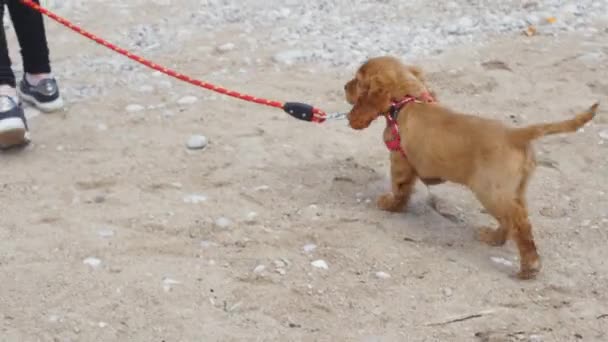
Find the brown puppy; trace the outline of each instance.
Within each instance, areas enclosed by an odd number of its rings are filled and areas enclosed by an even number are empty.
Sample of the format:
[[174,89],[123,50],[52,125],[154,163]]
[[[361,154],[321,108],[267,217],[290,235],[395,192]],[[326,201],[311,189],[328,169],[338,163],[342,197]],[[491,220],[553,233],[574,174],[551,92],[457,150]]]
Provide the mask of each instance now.
[[[514,240],[519,250],[521,263],[518,275],[521,279],[533,278],[540,269],[540,261],[534,241],[528,215],[525,196],[528,181],[535,167],[535,158],[531,143],[535,139],[551,134],[574,132],[593,118],[598,108],[598,103],[570,120],[553,123],[533,125],[521,128],[509,127],[498,121],[457,113],[436,103],[412,102],[399,109],[397,119],[402,148],[407,156],[395,151],[390,152],[392,184],[392,192],[381,196],[378,200],[379,208],[390,211],[401,211],[407,203],[417,178],[431,184],[449,181],[467,186],[499,224],[498,229],[482,228],[478,233],[482,241],[494,246],[503,245],[509,237]],[[351,128],[359,130],[369,127],[371,122],[391,109],[391,105],[408,95],[419,98],[426,93],[432,93],[427,87],[420,69],[402,64],[399,60],[391,57],[378,57],[369,60],[358,69],[356,77],[345,85],[347,101],[354,105],[348,117]],[[384,134],[385,142],[392,138],[392,134],[388,124]]]

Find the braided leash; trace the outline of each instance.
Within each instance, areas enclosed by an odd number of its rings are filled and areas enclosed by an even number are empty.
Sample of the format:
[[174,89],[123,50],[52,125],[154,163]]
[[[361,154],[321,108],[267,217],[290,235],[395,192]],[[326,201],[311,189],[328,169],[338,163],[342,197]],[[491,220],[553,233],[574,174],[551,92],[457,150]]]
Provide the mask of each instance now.
[[231,90],[206,82],[192,78],[188,76],[145,59],[113,44],[91,33],[50,11],[31,0],[20,0],[21,3],[42,14],[83,36],[91,40],[133,60],[152,69],[193,85],[199,87],[203,88],[228,96],[245,101],[267,106],[282,109],[288,114],[298,119],[312,122],[321,123],[329,119],[341,119],[345,117],[346,113],[327,113],[315,107],[304,103],[294,102],[283,102],[256,97]]

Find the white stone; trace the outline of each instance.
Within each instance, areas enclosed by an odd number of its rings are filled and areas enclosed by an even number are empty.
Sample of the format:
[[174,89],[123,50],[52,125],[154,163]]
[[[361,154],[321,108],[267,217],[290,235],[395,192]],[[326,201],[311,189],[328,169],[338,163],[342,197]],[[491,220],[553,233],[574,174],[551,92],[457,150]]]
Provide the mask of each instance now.
[[220,228],[227,228],[231,225],[231,221],[227,218],[223,217],[221,217],[216,220],[215,225]]
[[191,150],[195,150],[204,149],[208,144],[208,140],[205,136],[201,135],[192,135],[188,140],[186,144],[187,148]]
[[262,185],[260,186],[259,186],[255,188],[254,187],[254,191],[266,191],[270,189],[270,187],[266,185]]
[[218,52],[225,53],[231,51],[235,49],[235,45],[232,43],[226,43],[217,47],[216,49]]
[[303,248],[304,252],[309,253],[313,252],[317,247],[317,245],[311,243],[309,244],[305,244]]
[[93,268],[96,268],[100,266],[101,264],[101,260],[97,258],[93,257],[89,257],[83,260],[83,264],[87,265]]
[[312,262],[311,263],[311,264],[313,267],[322,269],[326,270],[329,268],[327,263],[323,260],[319,259],[320,260],[316,260]]
[[131,113],[136,112],[138,112],[144,110],[144,106],[137,104],[131,104],[126,107],[126,111]]
[[451,288],[444,288],[443,290],[443,294],[447,297],[451,297],[453,294],[453,292]]
[[266,267],[263,265],[259,265],[255,267],[253,271],[254,273],[259,274],[265,271]]
[[256,222],[258,215],[256,212],[252,211],[246,215],[245,222],[251,224]]
[[289,50],[283,51],[278,53],[273,56],[273,60],[278,63],[286,65],[292,65],[298,62],[305,60],[308,54],[303,51],[299,50]]
[[375,276],[379,279],[387,279],[391,278],[391,275],[385,272],[381,271],[377,272],[376,271]]
[[108,323],[104,322],[99,322],[98,325],[100,328],[104,328],[108,326]]
[[103,229],[98,231],[98,235],[103,238],[110,238],[114,236],[115,234],[115,232],[113,230],[109,229]]
[[204,195],[200,194],[191,194],[184,197],[183,200],[184,203],[193,204],[198,204],[204,202],[208,200],[208,197]]
[[185,96],[176,101],[178,104],[183,105],[188,105],[196,103],[198,100],[198,98],[194,96]]
[[500,257],[491,257],[491,259],[493,262],[504,266],[511,267],[513,266],[513,263],[510,261],[504,258]]
[[601,139],[608,140],[608,130],[603,130],[598,133],[598,134]]

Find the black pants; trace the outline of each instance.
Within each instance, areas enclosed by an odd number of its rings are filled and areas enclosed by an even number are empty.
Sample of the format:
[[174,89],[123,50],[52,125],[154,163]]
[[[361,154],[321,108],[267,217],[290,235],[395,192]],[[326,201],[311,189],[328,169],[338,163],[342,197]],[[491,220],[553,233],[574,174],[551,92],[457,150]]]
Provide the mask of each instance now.
[[[43,19],[41,14],[20,3],[20,0],[0,0],[0,20],[4,14],[4,5],[6,4],[9,10],[10,16],[20,45],[24,71],[31,74],[42,73],[51,73],[49,55]],[[0,85],[7,85],[16,86],[15,77],[11,68],[11,61],[9,55],[4,27],[0,23]]]

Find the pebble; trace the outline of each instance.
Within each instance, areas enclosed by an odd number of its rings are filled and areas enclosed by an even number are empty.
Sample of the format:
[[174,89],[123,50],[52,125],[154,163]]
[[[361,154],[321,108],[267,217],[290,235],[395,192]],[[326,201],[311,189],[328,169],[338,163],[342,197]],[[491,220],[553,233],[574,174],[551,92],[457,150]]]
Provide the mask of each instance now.
[[184,197],[183,200],[184,203],[193,204],[198,204],[204,202],[208,200],[208,197],[204,195],[198,194],[191,194]]
[[216,244],[216,243],[210,241],[204,240],[200,242],[200,247],[204,249],[209,248],[217,245]]
[[387,279],[391,278],[391,275],[385,272],[379,271],[380,272],[376,272],[375,275],[378,279]]
[[495,263],[500,265],[509,267],[513,267],[513,263],[510,261],[504,258],[500,257],[491,257],[490,259]]
[[104,328],[108,326],[108,323],[104,322],[99,322],[98,325],[100,328]]
[[296,62],[300,62],[305,60],[308,54],[303,51],[299,50],[289,50],[283,51],[278,53],[273,56],[273,61],[277,63],[282,64],[289,66],[295,64]]
[[198,100],[198,98],[194,96],[184,96],[177,101],[178,104],[183,105],[190,105],[196,103]]
[[317,247],[317,245],[311,243],[303,246],[303,248],[304,252],[309,253],[313,252]]
[[598,134],[600,138],[604,140],[608,140],[608,130],[603,130],[598,133]]
[[267,185],[262,185],[260,186],[259,186],[255,188],[254,187],[254,191],[266,191],[270,189],[271,188]]
[[108,126],[105,124],[98,124],[97,127],[98,131],[106,131],[108,130]]
[[265,271],[266,267],[265,265],[259,265],[255,267],[253,271],[254,273],[259,274]]
[[170,292],[175,284],[176,285],[181,284],[182,283],[178,281],[170,278],[165,277],[164,279],[163,277],[163,290],[166,292]]
[[93,268],[96,268],[100,266],[101,264],[101,260],[97,258],[93,257],[89,257],[83,260],[83,264],[87,265]]
[[215,222],[215,225],[220,228],[227,228],[231,225],[231,221],[227,218],[223,217],[219,217]]
[[443,290],[443,294],[447,297],[451,297],[453,294],[453,290],[450,288],[444,288]]
[[252,224],[256,222],[257,220],[258,215],[256,212],[252,211],[246,215],[245,222],[249,224]]
[[208,138],[203,135],[191,135],[187,141],[186,145],[188,149],[193,150],[197,150],[204,149],[208,144]]
[[109,229],[103,229],[98,231],[98,235],[103,238],[110,238],[114,236],[115,234],[115,232],[113,230]]
[[231,51],[235,49],[235,45],[232,43],[226,43],[217,47],[216,50],[221,53],[225,53]]
[[528,339],[529,342],[543,342],[544,340],[544,339],[541,335],[533,334],[534,335],[530,335]]
[[137,104],[131,104],[126,107],[126,111],[131,113],[136,112],[138,112],[144,110],[144,106]]
[[316,268],[327,270],[329,268],[327,263],[323,260],[319,259],[320,260],[316,260],[312,262],[311,261],[311,265]]

